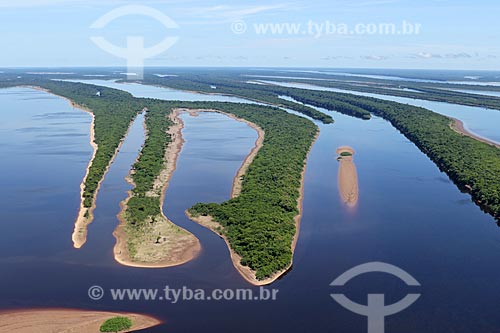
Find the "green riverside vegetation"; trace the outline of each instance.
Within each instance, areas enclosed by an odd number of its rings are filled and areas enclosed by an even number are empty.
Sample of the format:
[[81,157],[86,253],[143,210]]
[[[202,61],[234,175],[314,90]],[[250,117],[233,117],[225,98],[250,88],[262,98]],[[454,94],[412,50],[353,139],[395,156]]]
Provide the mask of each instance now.
[[[37,85],[49,90],[53,93],[60,96],[68,98],[78,105],[90,109],[95,117],[94,129],[95,133],[95,142],[98,146],[95,157],[92,161],[89,171],[84,183],[83,203],[85,208],[89,208],[94,204],[98,187],[117,149],[124,138],[129,127],[132,121],[143,108],[140,102],[127,92],[101,87],[78,83],[50,81],[40,81]],[[100,96],[95,95],[100,91]]]
[[128,317],[115,317],[105,321],[101,326],[100,328],[100,332],[119,332],[127,330],[131,328],[133,323],[132,322]]
[[[451,119],[426,109],[405,104],[345,93],[340,93],[328,91],[316,91],[270,85],[266,86],[239,82],[234,78],[218,79],[227,86],[252,86],[253,90],[271,91],[281,96],[286,96],[302,103],[335,111],[362,119],[369,119],[372,113],[387,120],[433,160],[461,189],[469,191],[476,203],[498,219],[500,218],[500,149],[493,146],[455,132],[451,127]],[[413,93],[405,91],[390,92],[384,91],[385,94],[398,95],[475,106],[484,106],[500,108],[500,104],[496,105],[498,98],[439,91],[439,96],[419,93]],[[311,84],[338,87],[339,82],[314,80],[299,80]],[[369,86],[365,91],[380,93]],[[290,81],[290,79],[276,79],[272,80]],[[366,88],[356,86],[358,90]],[[466,99],[472,96],[474,100]]]
[[296,230],[294,218],[299,214],[297,201],[300,195],[301,177],[307,155],[318,129],[311,121],[282,111],[260,106],[242,105],[236,108],[230,104],[220,103],[187,103],[185,107],[207,107],[231,113],[256,124],[264,130],[265,134],[263,145],[245,174],[240,195],[223,203],[196,204],[189,211],[193,216],[209,215],[223,227],[222,232],[227,238],[233,250],[242,257],[241,264],[255,271],[256,278],[261,280],[287,268],[291,264],[292,258],[291,246]]
[[256,278],[263,279],[289,266],[292,259],[291,245],[296,231],[294,218],[298,213],[298,203],[301,175],[307,154],[318,128],[310,121],[279,109],[260,105],[216,102],[171,102],[155,100],[147,100],[148,110],[146,120],[148,135],[140,156],[133,168],[132,179],[136,185],[132,196],[127,205],[126,220],[137,228],[152,220],[159,214],[160,200],[158,196],[147,195],[154,186],[154,182],[163,167],[163,159],[159,156],[164,156],[166,147],[171,138],[165,133],[172,122],[167,118],[173,108],[203,109],[212,109],[232,114],[256,124],[266,132],[263,145],[244,177],[242,192],[238,197],[221,204],[197,204],[189,211],[193,215],[209,215],[222,226],[221,232],[226,236],[232,249],[242,257],[242,264],[256,271]]
[[470,192],[475,202],[496,218],[500,219],[500,150],[496,147],[456,132],[451,127],[452,119],[433,112],[427,109],[400,103],[355,95],[330,92],[320,92],[323,96],[332,100],[333,105],[337,100],[365,110],[387,120],[411,141],[444,171],[462,189]]
[[[151,76],[146,76],[144,83],[149,84],[185,90],[192,90],[205,93],[216,93],[236,96],[277,106],[288,108],[320,121],[326,124],[333,123],[333,118],[329,115],[323,113],[311,107],[298,103],[281,99],[278,93],[269,89],[260,87],[256,85],[242,83],[235,81],[218,80],[214,77],[202,78],[195,76],[190,76],[189,79],[185,79],[174,77],[168,79]],[[215,83],[216,90],[213,88]]]
[[[192,214],[209,214],[223,226],[223,232],[228,239],[233,250],[242,257],[242,264],[248,266],[256,271],[256,277],[262,279],[291,265],[292,255],[291,245],[296,231],[294,218],[299,213],[297,201],[300,195],[301,175],[307,155],[318,129],[310,120],[290,114],[278,108],[257,105],[215,102],[172,102],[140,98],[133,98],[130,94],[112,89],[83,84],[64,82],[40,82],[39,85],[92,110],[96,117],[96,142],[101,153],[97,155],[86,184],[86,197],[92,198],[96,188],[88,185],[99,183],[130,123],[141,110],[147,107],[146,122],[148,136],[140,155],[133,168],[134,195],[129,201],[128,222],[138,227],[158,214],[160,205],[159,197],[149,197],[145,194],[154,186],[154,181],[163,167],[163,156],[170,138],[165,132],[171,123],[167,117],[173,108],[214,109],[229,113],[254,123],[266,131],[264,143],[244,177],[241,195],[222,204],[197,204],[191,210]],[[101,96],[96,95],[96,91],[101,91]]]
[[[130,123],[143,108],[147,107],[146,122],[148,136],[139,158],[134,166],[133,178],[135,185],[133,198],[129,202],[130,223],[138,225],[159,213],[160,198],[149,198],[146,194],[154,185],[154,181],[163,167],[165,149],[171,138],[165,133],[171,124],[167,117],[174,107],[213,109],[227,112],[256,124],[265,131],[264,144],[245,174],[241,194],[221,204],[209,203],[198,203],[189,210],[192,215],[209,215],[222,226],[221,232],[226,236],[232,249],[242,257],[241,263],[255,270],[257,279],[265,279],[289,266],[292,259],[291,244],[296,231],[294,218],[298,213],[297,203],[304,160],[317,132],[317,127],[309,120],[287,113],[280,109],[258,105],[214,102],[171,102],[133,97],[128,93],[112,89],[83,84],[45,81],[38,82],[5,83],[4,86],[26,84],[39,85],[92,110],[95,116],[95,135],[99,148],[85,183],[85,206],[90,208],[95,198],[95,192]],[[288,96],[300,102],[340,112],[362,119],[369,119],[370,113],[387,120],[426,154],[461,188],[470,192],[474,200],[495,217],[500,219],[500,149],[456,132],[450,127],[451,119],[423,108],[372,98],[347,94],[271,86],[252,85],[238,82],[232,88],[230,80],[219,79],[216,83],[218,93],[229,93],[247,98],[262,100]],[[209,91],[202,79],[190,84],[180,80],[174,80],[168,84],[159,79],[152,83],[190,90]],[[321,119],[328,124],[330,117],[316,110],[314,119]],[[316,109],[303,104],[303,113]],[[299,103],[292,102],[296,111]],[[97,91],[101,91],[101,97],[95,95]]]

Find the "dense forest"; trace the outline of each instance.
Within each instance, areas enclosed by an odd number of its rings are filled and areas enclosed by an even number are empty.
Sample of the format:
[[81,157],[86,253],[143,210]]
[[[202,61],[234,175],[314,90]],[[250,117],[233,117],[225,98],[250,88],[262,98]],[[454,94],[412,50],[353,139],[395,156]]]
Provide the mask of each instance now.
[[374,98],[328,92],[323,92],[331,98],[363,109],[387,120],[425,153],[461,188],[470,192],[474,200],[495,217],[500,219],[500,149],[456,132],[451,127],[451,119],[423,108]]
[[[242,191],[238,197],[221,204],[198,204],[191,209],[192,214],[209,214],[223,226],[222,232],[226,235],[233,250],[243,258],[241,263],[256,271],[256,277],[262,279],[289,266],[292,259],[291,245],[296,231],[294,218],[298,213],[298,204],[301,176],[307,154],[317,132],[317,127],[309,120],[288,113],[278,108],[257,105],[215,102],[171,102],[139,98],[133,98],[130,94],[116,90],[77,83],[42,81],[31,84],[44,87],[54,93],[71,99],[76,103],[92,110],[96,116],[96,142],[99,146],[98,153],[92,164],[91,172],[85,183],[86,206],[92,205],[97,186],[114,154],[130,123],[141,110],[147,107],[146,124],[148,136],[140,155],[133,167],[132,178],[135,184],[132,197],[128,203],[128,222],[135,228],[160,213],[160,197],[146,195],[163,166],[163,156],[170,137],[164,132],[171,124],[167,116],[174,107],[218,109],[259,125],[266,133],[264,143],[244,177]],[[95,95],[100,90],[101,96]]]
[[233,250],[242,257],[241,264],[249,267],[256,272],[256,279],[263,279],[287,268],[292,260],[291,245],[296,231],[294,217],[299,213],[297,201],[300,194],[301,175],[307,154],[317,132],[317,127],[309,120],[289,114],[284,111],[261,106],[241,105],[237,107],[224,103],[184,103],[183,107],[207,107],[231,113],[256,124],[266,132],[263,145],[245,174],[240,195],[221,204],[198,204],[189,209],[192,215],[210,215],[223,226],[222,231],[229,241]]
[[130,226],[136,226],[139,230],[141,225],[147,221],[154,221],[161,213],[160,209],[161,205],[161,194],[163,186],[159,188],[155,188],[155,181],[164,167],[166,162],[163,158],[168,145],[171,141],[171,137],[167,132],[172,123],[168,116],[171,113],[172,107],[168,102],[163,102],[151,100],[144,100],[144,105],[147,105],[147,110],[145,118],[145,127],[147,132],[147,136],[142,148],[139,156],[132,168],[131,178],[134,184],[132,195],[127,202],[127,208],[123,215],[122,215]]
[[140,155],[133,168],[132,178],[135,184],[132,198],[127,202],[126,221],[137,228],[155,219],[160,212],[160,194],[148,195],[154,188],[154,181],[162,170],[164,162],[159,156],[164,156],[166,147],[170,141],[170,137],[165,133],[171,123],[167,117],[173,108],[214,109],[229,113],[254,123],[261,127],[266,133],[263,145],[244,177],[242,192],[238,197],[221,204],[197,204],[189,212],[194,215],[209,215],[222,226],[220,231],[226,236],[232,249],[242,257],[242,264],[256,271],[256,278],[263,279],[289,266],[292,259],[291,245],[296,231],[294,218],[298,213],[297,202],[304,162],[318,127],[306,119],[286,113],[280,109],[257,105],[216,102],[171,102],[143,99],[148,109],[146,118],[147,138]]
[[[167,116],[174,107],[217,109],[258,124],[266,133],[264,144],[244,177],[241,195],[221,204],[209,203],[200,203],[189,209],[192,215],[210,215],[224,227],[220,230],[227,237],[233,250],[242,257],[242,264],[256,271],[256,278],[263,279],[287,267],[292,259],[291,244],[295,231],[294,216],[298,214],[297,201],[303,164],[318,128],[311,121],[287,113],[281,109],[257,105],[215,102],[169,102],[150,99],[133,98],[130,94],[116,90],[82,84],[45,81],[37,82],[23,83],[41,86],[91,109],[96,116],[96,139],[99,149],[85,184],[86,207],[92,204],[97,186],[132,120],[146,106],[149,110],[146,116],[148,138],[134,167],[133,178],[135,184],[133,200],[129,202],[132,223],[138,223],[158,214],[160,205],[159,198],[149,198],[145,195],[151,188],[164,163],[162,158],[170,138],[165,132],[171,124]],[[475,201],[496,217],[500,219],[500,149],[455,132],[450,126],[451,119],[426,109],[378,99],[349,94],[237,83],[252,88],[241,88],[241,94],[224,86],[231,86],[228,78],[215,79],[218,93],[229,93],[247,98],[262,100],[262,96],[280,97],[288,96],[302,103],[337,111],[366,120],[370,114],[382,117],[390,122],[425,153],[463,189],[470,192]],[[214,89],[204,83],[175,80],[165,86],[208,92]],[[19,85],[8,82],[0,86]],[[96,95],[97,90],[101,92],[101,97]],[[314,109],[307,105],[302,105],[308,109]]]
[[86,84],[50,80],[40,77],[19,79],[8,75],[0,80],[0,87],[24,86],[37,86],[48,90],[55,94],[69,99],[75,104],[84,108],[91,110],[95,117],[94,123],[95,141],[98,147],[94,158],[91,163],[87,177],[84,181],[83,204],[87,210],[85,217],[91,219],[88,209],[95,203],[99,184],[103,179],[107,169],[127,131],[129,126],[138,113],[143,109],[143,104],[130,94],[126,92],[108,88]]
[[[143,108],[142,104],[133,98],[131,94],[125,92],[107,88],[78,83],[51,81],[41,81],[37,85],[49,90],[53,93],[70,99],[76,104],[91,110],[95,117],[94,127],[95,137],[95,142],[98,147],[94,158],[91,163],[88,174],[84,182],[83,203],[85,208],[89,208],[95,203],[98,187],[104,176],[107,169],[127,131],[132,121]],[[100,95],[96,94],[100,91]]]
[[320,121],[326,124],[333,123],[333,118],[311,107],[306,106],[302,104],[280,98],[279,94],[271,90],[260,87],[255,87],[255,85],[240,83],[236,81],[219,80],[215,78],[199,78],[194,75],[186,79],[175,77],[161,78],[151,75],[145,77],[144,83],[184,90],[190,90],[207,93],[214,93],[232,95],[280,107],[288,108]]
[[488,108],[500,110],[500,97],[488,96],[482,96],[475,94],[455,91],[446,89],[453,89],[476,90],[480,94],[480,89],[472,85],[466,87],[452,84],[429,84],[409,82],[389,83],[386,81],[380,84],[368,83],[364,84],[360,84],[356,81],[352,82],[347,81],[323,80],[313,80],[305,79],[295,80],[279,78],[272,78],[273,81],[287,82],[291,81],[323,87],[377,94],[441,102],[470,106]]
[[[303,103],[335,111],[363,119],[369,119],[371,113],[389,121],[399,130],[412,141],[438,165],[441,169],[445,171],[458,186],[469,191],[476,202],[495,216],[500,218],[500,149],[455,132],[450,126],[451,119],[426,109],[404,104],[351,94],[326,91],[314,91],[302,89],[273,86],[267,86],[237,82],[236,75],[228,77],[217,78],[214,82],[221,83],[222,91],[227,86],[251,86],[252,91],[271,91],[280,96],[287,96]],[[474,100],[469,102],[462,96],[466,94],[442,92],[442,96],[457,96],[450,99],[441,100],[454,103],[478,106],[493,105],[497,99],[474,96]],[[310,84],[336,85],[327,81],[318,80],[309,82]],[[196,80],[204,82],[207,78],[202,76]],[[434,100],[433,96],[425,98]],[[419,97],[428,94],[420,93]],[[169,81],[176,82],[175,78]],[[290,79],[280,79],[286,81]]]

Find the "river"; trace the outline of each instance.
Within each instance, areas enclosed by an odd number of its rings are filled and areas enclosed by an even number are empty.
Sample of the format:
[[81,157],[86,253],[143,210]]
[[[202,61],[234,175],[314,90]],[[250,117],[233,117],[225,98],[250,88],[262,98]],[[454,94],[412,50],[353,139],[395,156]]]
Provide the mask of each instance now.
[[[387,122],[378,117],[365,121],[328,111],[337,121],[330,125],[319,124],[321,133],[309,156],[306,175],[303,217],[292,271],[269,287],[279,289],[277,301],[185,301],[174,304],[163,301],[113,301],[108,292],[101,301],[90,300],[86,292],[91,285],[101,285],[104,289],[115,288],[202,288],[209,291],[215,288],[252,288],[233,269],[225,243],[213,233],[188,220],[183,211],[196,201],[221,202],[229,196],[232,178],[255,141],[256,133],[246,125],[218,114],[183,115],[185,143],[166,195],[164,211],[171,220],[192,232],[200,239],[203,250],[198,258],[182,266],[155,270],[124,267],[114,262],[112,255],[114,240],[111,233],[117,223],[118,203],[126,197],[127,183],[123,180],[143,140],[139,117],[106,178],[98,198],[95,219],[89,229],[89,241],[82,250],[73,249],[70,238],[79,202],[79,185],[91,152],[88,140],[89,116],[61,99],[45,93],[22,88],[0,90],[3,122],[0,126],[2,156],[9,156],[1,166],[0,254],[1,253],[0,308],[64,307],[149,313],[165,320],[165,324],[147,332],[366,332],[366,318],[347,311],[331,299],[330,293],[340,292],[357,302],[366,303],[367,293],[386,293],[386,303],[396,302],[410,292],[422,293],[421,298],[404,312],[386,318],[387,332],[490,333],[500,326],[497,310],[500,288],[495,282],[499,275],[500,232],[493,219],[472,203],[468,194],[461,193],[431,161]],[[338,194],[336,148],[345,144],[354,148],[359,182],[359,200],[355,208],[345,207]],[[358,277],[343,288],[331,288],[330,282],[351,267],[371,261],[381,261],[399,266],[415,277],[423,287],[415,289],[388,275],[370,274]],[[135,93],[151,91],[151,87],[137,85]],[[182,95],[170,94],[169,98],[180,99]]]
[[497,125],[500,124],[500,110],[496,110],[484,108],[467,106],[442,102],[428,101],[429,100],[407,98],[394,96],[346,90],[292,82],[261,81],[281,86],[320,91],[327,91],[352,94],[354,95],[371,97],[422,107],[443,115],[455,118],[460,120],[464,123],[464,127],[469,131],[480,137],[490,140],[496,143],[500,144],[500,132]]

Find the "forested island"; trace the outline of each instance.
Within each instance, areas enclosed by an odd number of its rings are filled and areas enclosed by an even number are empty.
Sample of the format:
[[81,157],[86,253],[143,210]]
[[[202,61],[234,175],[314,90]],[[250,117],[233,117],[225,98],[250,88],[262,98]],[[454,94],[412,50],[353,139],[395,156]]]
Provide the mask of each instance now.
[[[217,77],[212,80],[221,94],[232,89],[243,90],[247,94],[258,95],[259,91],[270,91],[280,96],[286,96],[302,103],[335,111],[361,119],[369,119],[372,113],[387,120],[425,153],[463,190],[470,192],[475,202],[496,218],[500,219],[500,150],[495,146],[459,133],[453,129],[455,120],[423,108],[395,102],[345,93],[326,91],[317,91],[268,85],[250,84],[242,81],[242,77],[234,74]],[[474,106],[500,107],[499,98],[494,98],[439,90],[439,97],[434,93],[415,93],[404,91],[389,91],[385,90],[385,94],[408,97],[429,99]],[[373,87],[363,86],[347,83],[322,80],[300,80],[311,84],[336,87],[340,84],[347,85],[340,88],[379,93],[380,87],[375,92]],[[147,78],[158,83],[162,81],[165,86],[180,87],[188,87],[187,79],[170,78]],[[192,87],[197,87],[202,91],[207,91],[206,84],[208,76],[197,75],[193,80]],[[323,78],[328,76],[307,73],[302,76],[317,76]],[[285,78],[274,78],[272,80],[289,81]],[[418,85],[423,92],[422,84],[413,83],[409,85]],[[371,78],[363,81],[373,81]]]
[[[318,131],[317,126],[309,120],[289,113],[277,107],[248,104],[216,102],[184,102],[137,98],[123,91],[85,84],[42,80],[14,80],[10,82],[1,82],[0,86],[37,86],[70,100],[76,105],[92,113],[94,117],[93,127],[96,150],[82,185],[82,206],[85,223],[90,223],[99,186],[131,123],[140,112],[146,112],[145,118],[146,140],[129,176],[134,188],[122,206],[121,222],[115,234],[118,240],[114,256],[123,264],[144,267],[163,267],[181,263],[194,258],[199,250],[198,240],[188,232],[169,221],[162,213],[163,194],[175,166],[176,150],[182,143],[179,119],[174,111],[179,108],[213,110],[227,114],[254,124],[265,132],[263,144],[241,179],[241,189],[238,195],[221,204],[199,203],[188,210],[189,217],[216,232],[228,242],[235,266],[253,284],[265,284],[273,281],[291,266],[300,216],[301,190],[306,157]],[[461,189],[470,192],[475,202],[496,218],[500,218],[500,150],[494,146],[459,133],[453,127],[453,120],[423,108],[373,98],[340,93],[238,83],[246,87],[240,91],[217,87],[218,92],[260,100],[262,96],[273,96],[281,101],[293,97],[294,109],[327,123],[331,117],[315,109],[319,107],[340,112],[364,120],[370,119],[372,114],[387,120],[432,159]],[[199,85],[204,87],[201,92],[208,93],[203,84],[194,82],[190,85],[184,84],[184,89],[194,89]],[[76,229],[83,245],[87,228]],[[304,110],[316,110],[313,114]]]
[[[257,125],[266,133],[262,146],[244,175],[239,195],[220,205],[212,204],[198,204],[190,210],[191,216],[210,215],[220,226],[216,231],[226,237],[231,248],[242,259],[234,264],[249,268],[253,276],[249,279],[256,284],[268,283],[283,273],[291,266],[293,249],[298,233],[298,224],[300,217],[301,188],[307,154],[319,130],[311,121],[289,113],[278,108],[258,105],[216,102],[172,102],[143,98],[134,98],[130,94],[112,89],[78,83],[42,81],[35,84],[68,99],[94,113],[95,118],[94,131],[97,150],[84,183],[86,189],[82,198],[85,209],[93,206],[99,185],[132,121],[139,112],[145,111],[147,138],[130,175],[134,188],[125,202],[120,217],[122,221],[115,235],[125,231],[126,246],[115,246],[115,255],[122,264],[143,267],[163,267],[171,265],[173,261],[168,258],[174,250],[160,251],[162,244],[171,244],[172,240],[184,239],[179,244],[190,244],[191,258],[197,253],[196,246],[188,233],[172,224],[161,230],[156,226],[170,224],[161,211],[163,193],[168,179],[162,179],[162,172],[169,168],[167,151],[174,135],[170,130],[175,123],[171,112],[177,108],[218,110]],[[112,122],[116,127],[104,127],[107,121]],[[152,248],[143,244],[154,244]],[[107,115],[105,109],[111,110]]]

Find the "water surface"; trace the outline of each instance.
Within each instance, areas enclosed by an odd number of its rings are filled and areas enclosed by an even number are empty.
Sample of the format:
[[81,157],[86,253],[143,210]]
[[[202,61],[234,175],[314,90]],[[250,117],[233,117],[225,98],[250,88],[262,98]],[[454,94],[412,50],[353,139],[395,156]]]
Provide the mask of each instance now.
[[[0,225],[1,266],[0,308],[48,306],[143,312],[161,317],[166,324],[147,332],[366,332],[365,318],[347,311],[330,299],[330,293],[341,292],[357,302],[366,302],[367,293],[385,293],[387,303],[396,302],[410,292],[422,292],[422,298],[402,313],[386,318],[387,332],[490,333],[499,329],[500,319],[496,310],[500,294],[498,256],[500,252],[500,233],[493,219],[471,202],[469,195],[461,193],[431,161],[387,122],[377,116],[367,122],[330,111],[336,121],[333,125],[319,124],[321,133],[309,156],[306,175],[303,217],[292,271],[271,286],[280,290],[277,301],[257,302],[189,301],[173,304],[162,301],[112,301],[108,294],[100,301],[90,301],[86,292],[91,285],[100,285],[104,288],[155,288],[187,286],[191,288],[250,288],[233,268],[224,242],[210,231],[188,220],[183,211],[197,201],[221,202],[229,196],[233,177],[254,143],[257,134],[246,125],[217,114],[202,114],[198,117],[183,115],[185,143],[166,195],[165,214],[172,220],[195,234],[202,243],[202,254],[187,265],[164,269],[139,269],[120,266],[112,258],[113,239],[111,233],[117,222],[115,216],[129,186],[123,180],[142,140],[140,125],[131,134],[130,147],[126,142],[105,181],[97,203],[96,218],[89,231],[89,241],[83,250],[73,250],[70,237],[79,201],[79,185],[91,153],[88,141],[89,116],[71,108],[65,101],[44,93],[16,88],[0,91],[3,120],[0,131],[2,156],[9,156],[8,163],[0,166],[2,202]],[[422,288],[410,289],[398,280],[382,274],[371,274],[356,278],[343,289],[329,287],[331,281],[348,269],[369,261],[382,261],[397,265],[409,272],[422,284]],[[360,194],[356,209],[348,209],[340,200],[337,189],[338,164],[335,149],[346,144],[355,150]],[[56,112],[75,112],[79,120],[64,118],[55,121],[66,125],[50,125],[54,120],[37,117]],[[53,136],[50,142],[38,144],[41,135],[63,133],[83,134],[72,138]],[[47,158],[42,152],[59,152]]]
[[466,129],[480,137],[483,137],[496,143],[500,143],[500,132],[497,125],[500,124],[500,110],[489,109],[485,108],[467,106],[442,102],[431,101],[378,94],[318,86],[307,84],[289,82],[265,81],[267,82],[281,86],[320,91],[327,91],[345,93],[361,96],[371,97],[391,101],[422,107],[433,111],[440,114],[458,119],[462,121]]

